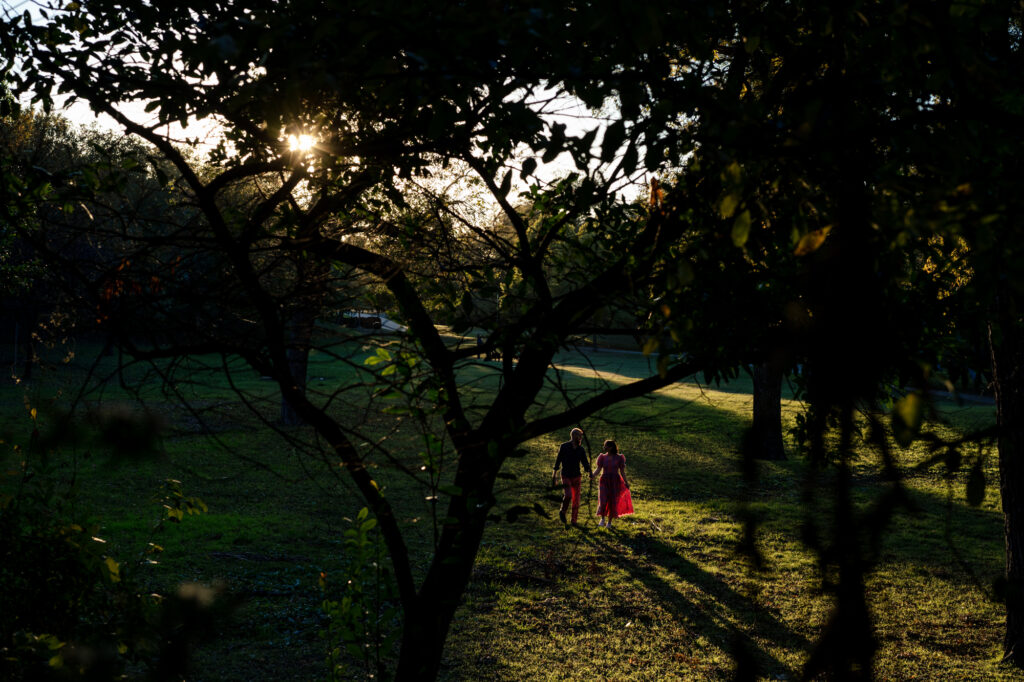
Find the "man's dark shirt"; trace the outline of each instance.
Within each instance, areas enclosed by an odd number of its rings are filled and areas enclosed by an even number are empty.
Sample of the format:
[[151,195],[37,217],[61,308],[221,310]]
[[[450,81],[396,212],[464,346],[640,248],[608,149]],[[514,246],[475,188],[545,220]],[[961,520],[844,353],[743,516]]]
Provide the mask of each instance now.
[[574,446],[572,440],[561,444],[559,449],[554,468],[556,471],[561,467],[563,476],[570,478],[581,476],[581,464],[585,464],[589,473],[590,467],[590,463],[586,451],[582,446]]

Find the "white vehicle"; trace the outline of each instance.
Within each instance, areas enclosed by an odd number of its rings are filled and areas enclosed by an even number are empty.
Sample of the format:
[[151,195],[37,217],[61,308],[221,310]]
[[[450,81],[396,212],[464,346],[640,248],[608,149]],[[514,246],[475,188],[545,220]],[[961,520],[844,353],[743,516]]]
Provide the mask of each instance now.
[[341,323],[344,327],[377,330],[381,330],[391,332],[404,332],[407,328],[391,320],[385,315],[379,313],[362,311],[343,311]]

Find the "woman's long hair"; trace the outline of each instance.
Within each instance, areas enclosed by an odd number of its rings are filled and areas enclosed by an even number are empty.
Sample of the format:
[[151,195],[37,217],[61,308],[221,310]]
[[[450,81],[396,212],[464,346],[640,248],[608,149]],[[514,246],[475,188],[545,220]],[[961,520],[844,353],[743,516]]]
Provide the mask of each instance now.
[[604,451],[613,454],[618,454],[617,444],[612,440],[605,440],[604,443]]

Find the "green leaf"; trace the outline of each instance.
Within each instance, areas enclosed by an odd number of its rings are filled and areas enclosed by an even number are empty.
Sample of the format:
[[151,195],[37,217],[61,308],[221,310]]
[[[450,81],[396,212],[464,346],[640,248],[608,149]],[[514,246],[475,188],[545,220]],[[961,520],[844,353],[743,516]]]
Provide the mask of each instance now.
[[552,133],[541,159],[545,163],[549,163],[555,159],[564,149],[565,145],[565,124],[555,123],[552,127]]
[[732,226],[731,235],[732,240],[735,246],[739,247],[743,247],[749,238],[751,223],[751,216],[749,210],[745,210],[737,217]]
[[577,141],[576,140],[574,158],[575,164],[578,170],[585,171],[587,167],[591,154],[591,149],[594,143],[598,129],[593,128]]
[[115,583],[120,581],[121,578],[120,573],[120,567],[117,561],[110,557],[105,557],[105,565],[109,575],[110,580]]
[[831,229],[831,226],[827,226],[820,229],[812,231],[802,236],[799,240],[794,250],[794,255],[799,256],[806,255],[815,251],[823,244]]
[[969,3],[955,2],[950,7],[950,16],[954,18],[973,17],[977,12],[977,8]]
[[911,392],[897,401],[892,412],[892,426],[894,439],[904,448],[909,446],[917,436],[923,420],[924,406],[924,400],[918,392]]
[[390,362],[392,358],[391,354],[384,348],[377,348],[375,354],[368,357],[364,362],[365,365],[370,366],[374,366],[383,362]]
[[625,139],[625,124],[621,119],[608,126],[603,137],[601,147],[601,160],[606,163],[611,161],[620,146]]
[[742,169],[739,163],[734,161],[723,171],[722,176],[723,180],[737,184],[742,180]]
[[651,336],[647,338],[644,342],[642,349],[643,354],[646,356],[651,354],[658,350],[659,344],[659,338]]
[[524,179],[528,176],[532,175],[536,169],[538,164],[537,159],[533,157],[529,157],[523,162],[520,177]]
[[61,640],[54,635],[50,634],[46,634],[37,636],[37,641],[47,646],[48,650],[55,651],[65,646],[65,642],[59,641]]
[[726,195],[720,200],[718,208],[720,216],[724,219],[727,219],[733,216],[741,201],[741,197],[739,193],[734,192]]

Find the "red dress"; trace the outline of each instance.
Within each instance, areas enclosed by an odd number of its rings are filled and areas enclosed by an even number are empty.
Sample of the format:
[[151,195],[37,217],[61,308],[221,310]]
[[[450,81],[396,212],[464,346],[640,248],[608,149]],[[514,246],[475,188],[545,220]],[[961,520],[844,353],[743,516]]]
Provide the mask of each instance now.
[[606,515],[613,519],[625,515],[634,513],[630,492],[620,472],[625,469],[625,457],[621,454],[602,453],[597,459],[596,466],[602,470],[602,475],[600,479],[600,500],[597,515],[602,516]]

